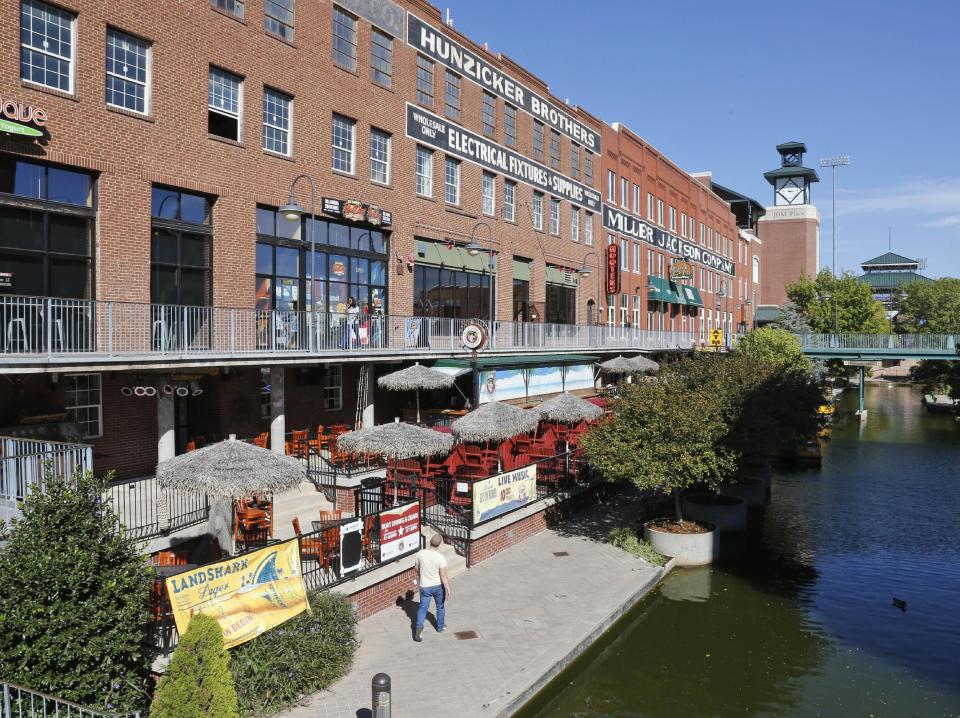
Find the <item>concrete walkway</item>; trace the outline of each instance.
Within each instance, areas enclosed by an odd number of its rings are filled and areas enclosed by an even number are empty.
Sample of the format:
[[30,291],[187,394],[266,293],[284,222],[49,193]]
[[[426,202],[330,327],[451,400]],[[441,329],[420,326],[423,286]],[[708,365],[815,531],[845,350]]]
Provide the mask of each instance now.
[[[288,718],[363,718],[370,716],[371,678],[380,671],[390,675],[393,683],[393,716],[461,717],[509,715],[627,609],[655,585],[663,571],[601,541],[611,527],[632,522],[637,515],[639,497],[631,491],[577,515],[557,529],[541,533],[493,557],[451,580],[453,597],[447,603],[447,632],[438,635],[427,621],[422,643],[412,642],[412,620],[417,608],[416,601],[378,613],[359,624],[360,647],[351,673],[329,691],[318,693],[284,714]],[[476,632],[476,638],[458,639],[457,632]]]

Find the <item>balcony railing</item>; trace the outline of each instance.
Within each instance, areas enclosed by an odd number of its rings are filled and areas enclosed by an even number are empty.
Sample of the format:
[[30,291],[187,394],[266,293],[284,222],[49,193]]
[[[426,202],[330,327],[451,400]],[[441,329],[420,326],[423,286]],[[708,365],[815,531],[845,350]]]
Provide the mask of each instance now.
[[905,353],[930,351],[947,354],[954,353],[960,345],[960,334],[866,334],[851,333],[847,334],[799,334],[803,350],[827,350],[831,349],[846,350],[901,351]]
[[[0,354],[10,357],[119,356],[294,354],[338,354],[358,352],[405,353],[436,353],[462,350],[460,334],[469,320],[388,315],[353,315],[333,313],[127,303],[122,302],[11,296],[0,297]],[[694,341],[688,333],[641,330],[637,328],[495,321],[488,324],[488,349],[498,351],[531,350],[582,350],[605,348],[632,350],[689,349]]]

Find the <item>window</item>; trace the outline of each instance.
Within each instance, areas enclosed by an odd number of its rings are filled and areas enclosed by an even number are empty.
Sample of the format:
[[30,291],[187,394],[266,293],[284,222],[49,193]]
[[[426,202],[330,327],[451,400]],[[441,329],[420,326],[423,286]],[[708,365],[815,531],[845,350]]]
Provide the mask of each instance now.
[[699,228],[699,243],[704,246],[705,243],[705,227],[701,221]]
[[333,11],[333,33],[332,54],[334,63],[350,71],[356,71],[357,65],[357,18],[347,13],[335,5]]
[[484,91],[483,96],[483,113],[482,117],[483,127],[483,133],[488,136],[493,136],[496,131],[496,96],[488,92]]
[[760,262],[759,258],[755,256],[752,260],[752,279],[753,283],[760,283]]
[[265,0],[264,11],[264,27],[265,31],[289,42],[294,40],[294,0]]
[[263,149],[287,156],[292,153],[291,132],[291,116],[292,98],[286,94],[264,87],[263,116]]
[[516,123],[517,115],[517,108],[505,102],[504,107],[504,128],[505,132],[504,136],[506,145],[512,147],[516,146],[517,134],[517,127]]
[[[513,281],[513,322],[528,322],[531,318],[531,308],[529,294],[529,281],[524,279],[519,279],[514,276]],[[529,262],[521,262],[527,266],[527,273],[530,274]],[[514,258],[514,267],[522,261]],[[534,310],[534,318],[536,314]]]
[[671,206],[669,208],[669,230],[675,232],[677,228],[677,211],[675,207]]
[[534,228],[538,230],[543,230],[543,200],[544,196],[542,192],[534,191],[532,207],[532,219]]
[[556,198],[551,198],[550,214],[551,228],[551,234],[559,237],[560,229],[560,200]]
[[571,152],[570,156],[571,162],[571,176],[575,179],[579,179],[580,175],[580,147],[576,142],[571,142]]
[[638,185],[634,184],[632,186],[632,208],[634,213],[639,215],[641,211],[640,196],[640,189]]
[[445,202],[452,204],[459,204],[460,200],[460,161],[454,159],[450,157],[445,157]]
[[554,169],[559,169],[561,161],[560,146],[560,134],[555,130],[551,130],[550,139],[551,164]]
[[587,183],[592,186],[593,182],[593,155],[590,151],[586,151],[584,158],[584,175]]
[[629,242],[625,239],[620,239],[620,269],[624,271],[629,271]]
[[149,111],[150,44],[143,40],[108,27],[106,55],[106,103],[110,105],[146,115]]
[[662,199],[657,199],[657,222],[660,226],[664,226],[664,203]]
[[416,87],[417,97],[417,102],[429,106],[433,106],[434,98],[434,62],[422,55],[418,54],[417,59]]
[[488,215],[494,215],[496,210],[496,180],[493,174],[485,171],[482,178],[483,212]]
[[621,206],[625,209],[629,209],[629,197],[628,192],[629,184],[627,179],[621,176],[620,185],[620,200]]
[[652,193],[647,193],[647,218],[652,221],[654,218],[654,197]]
[[22,0],[21,5],[20,28],[20,47],[21,79],[69,93],[74,93],[74,73],[76,15],[36,0]]
[[416,149],[416,190],[418,195],[429,197],[433,197],[433,151],[422,146],[418,145]]
[[592,246],[593,242],[593,214],[585,211],[584,228],[584,243],[589,246]]
[[616,203],[616,174],[612,170],[608,170],[607,179],[607,200],[612,203]]
[[[85,172],[18,159],[9,155],[0,155],[0,271],[14,273],[15,293],[20,295],[82,299],[93,297],[93,264],[96,222],[93,177]],[[56,328],[58,322],[51,324],[53,349],[72,341],[82,345],[88,339],[74,335],[77,326],[64,337],[67,328],[65,320],[62,332]],[[25,344],[26,336],[8,330],[15,315],[7,313],[0,328],[7,345],[23,339]],[[27,207],[21,198],[32,200]]]
[[69,374],[65,377],[64,390],[64,407],[67,413],[67,420],[76,423],[79,429],[81,438],[86,439],[102,437],[102,405],[101,374]]
[[510,180],[504,180],[504,198],[503,213],[504,219],[511,222],[515,220],[516,192],[516,183]]
[[233,140],[239,142],[241,137],[242,81],[240,77],[212,66],[209,68],[208,83],[208,132],[213,135]]
[[331,364],[326,367],[326,371],[324,375],[323,396],[323,408],[326,410],[340,410],[342,407],[342,365]]
[[[205,196],[154,185],[152,189],[151,284],[151,302],[155,304],[201,306],[209,306],[211,294],[211,201]],[[199,322],[188,322],[189,326],[181,329],[200,331]],[[153,339],[163,344],[166,339],[162,330]],[[168,331],[175,329],[172,322],[167,322]]]
[[[552,324],[576,324],[576,286],[570,286],[549,280],[546,284],[546,291],[544,311],[544,322]],[[566,276],[570,270],[556,267]]]
[[334,114],[332,124],[332,165],[334,170],[350,174],[354,174],[354,155],[356,122],[339,114]]
[[635,243],[632,245],[633,251],[633,272],[639,274],[641,271],[641,248],[639,243]]
[[686,238],[687,234],[687,217],[686,213],[682,212],[681,215],[681,236]]
[[445,113],[447,117],[456,120],[460,120],[461,98],[461,80],[460,76],[450,70],[446,70],[445,75]]
[[543,162],[543,136],[544,126],[542,122],[534,120],[533,127],[533,146],[534,158],[538,161]]
[[373,27],[371,35],[371,80],[375,83],[386,88],[392,87],[393,53],[393,38]]
[[[494,275],[489,269],[455,268],[440,266],[425,261],[432,242],[415,238],[415,243],[418,261],[414,269],[414,287],[413,302],[414,316],[457,318],[490,318],[491,288],[495,288]],[[482,251],[477,255],[482,267],[488,267],[489,256],[487,251]]]
[[244,15],[245,4],[244,0],[211,0],[211,6],[235,17],[239,19],[243,19]]
[[571,211],[571,240],[575,242],[579,242],[580,236],[580,210],[574,206]]
[[381,184],[390,184],[391,134],[376,128],[371,128],[370,147],[370,167],[371,181]]

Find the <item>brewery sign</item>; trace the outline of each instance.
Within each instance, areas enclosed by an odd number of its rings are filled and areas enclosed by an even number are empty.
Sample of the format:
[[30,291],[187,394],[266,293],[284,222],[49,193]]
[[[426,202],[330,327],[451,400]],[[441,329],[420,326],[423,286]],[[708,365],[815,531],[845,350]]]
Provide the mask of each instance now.
[[614,243],[607,246],[606,271],[606,294],[613,295],[620,293],[621,284],[620,279],[620,249],[618,244]]
[[392,213],[384,210],[373,204],[366,204],[354,199],[343,200],[325,197],[322,200],[322,211],[327,214],[336,215],[353,222],[369,224],[375,226],[392,226]]
[[669,277],[672,281],[683,280],[689,280],[693,278],[694,272],[693,268],[688,261],[682,260],[674,260],[669,267]]

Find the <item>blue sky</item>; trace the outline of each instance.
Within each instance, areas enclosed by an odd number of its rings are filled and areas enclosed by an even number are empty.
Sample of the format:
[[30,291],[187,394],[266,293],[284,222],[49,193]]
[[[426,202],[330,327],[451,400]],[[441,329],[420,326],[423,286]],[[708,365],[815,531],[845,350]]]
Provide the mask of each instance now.
[[[774,145],[787,140],[805,141],[809,151],[804,162],[822,174],[812,196],[821,213],[821,265],[831,258],[830,169],[819,169],[818,159],[846,153],[852,164],[837,169],[837,267],[859,271],[859,262],[886,251],[889,226],[895,252],[928,259],[928,276],[960,276],[960,59],[956,54],[960,3],[945,1],[838,0],[784,3],[737,0],[725,3],[685,0],[603,0],[596,2],[559,0],[433,0],[442,8],[449,7],[457,28],[495,52],[504,52],[546,80],[555,94],[588,109],[606,122],[623,122],[688,171],[711,170],[717,182],[772,205],[774,193],[761,174],[780,164]],[[581,52],[574,48],[579,37],[587,43]]]

